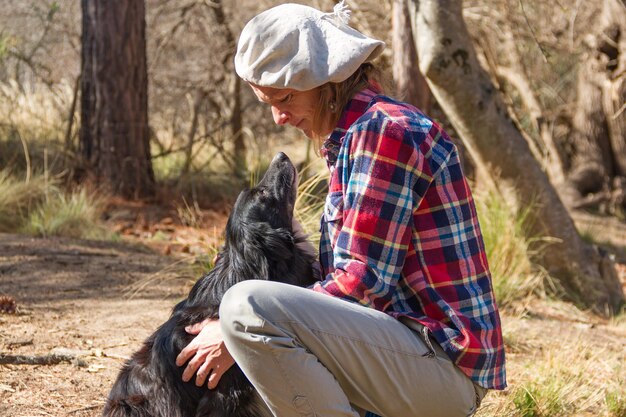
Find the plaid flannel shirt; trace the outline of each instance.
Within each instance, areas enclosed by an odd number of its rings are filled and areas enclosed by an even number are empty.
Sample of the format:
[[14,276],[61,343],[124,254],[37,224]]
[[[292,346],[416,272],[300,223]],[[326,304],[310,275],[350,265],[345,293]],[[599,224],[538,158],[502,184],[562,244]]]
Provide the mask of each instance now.
[[499,314],[496,306],[483,242],[471,193],[462,171],[456,147],[440,127],[414,107],[378,94],[372,87],[357,94],[347,105],[336,128],[325,142],[322,151],[331,172],[328,194],[321,223],[320,260],[324,280],[315,284],[313,290],[377,309],[397,318],[408,317],[424,325],[458,367],[476,383],[485,388],[502,389],[506,387],[504,350]]

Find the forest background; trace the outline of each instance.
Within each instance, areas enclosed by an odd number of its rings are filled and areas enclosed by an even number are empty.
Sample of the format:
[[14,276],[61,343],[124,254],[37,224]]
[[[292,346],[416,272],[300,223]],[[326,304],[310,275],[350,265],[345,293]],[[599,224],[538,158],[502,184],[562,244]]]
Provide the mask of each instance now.
[[[0,377],[0,412],[9,415],[96,415],[119,364],[158,323],[198,275],[210,268],[227,212],[239,190],[258,179],[276,151],[283,150],[298,164],[302,176],[298,215],[314,239],[327,171],[312,145],[295,129],[275,127],[270,115],[235,75],[232,62],[237,36],[247,20],[277,1],[121,0],[104,7],[98,1],[0,1],[0,233],[0,336],[0,366],[9,370]],[[416,105],[443,125],[461,149],[465,171],[471,177],[505,328],[510,389],[488,397],[480,415],[560,416],[579,415],[626,416],[626,322],[623,311],[626,274],[626,6],[622,0],[571,1],[501,0],[468,1],[366,0],[349,2],[353,26],[386,42],[388,46],[378,64],[389,77],[384,81],[390,94]],[[89,363],[82,376],[71,378],[79,364],[50,364],[52,381],[76,380],[56,402],[50,400],[50,385],[35,381],[41,365],[18,365],[17,357],[49,357],[48,348],[72,348],[71,355]],[[118,318],[105,328],[92,328],[88,339],[71,323],[91,317],[90,308],[71,303],[78,298],[101,304],[100,314]],[[58,316],[56,338],[46,341],[23,335],[49,325],[34,317],[52,308]],[[92,251],[114,253],[115,263],[128,251],[152,266],[137,269],[128,258],[117,268],[108,264]],[[71,285],[75,280],[116,289],[106,297]],[[42,285],[66,287],[72,295],[59,299],[39,294]],[[128,332],[116,346],[108,342],[118,325]],[[335,4],[330,0],[304,2],[330,12]],[[110,301],[127,312],[123,318],[113,315]],[[35,395],[47,399],[38,404],[25,400]],[[141,304],[156,296],[162,304]],[[38,261],[23,269],[29,255]],[[103,261],[111,274],[101,274]],[[71,268],[77,261],[83,272]],[[61,248],[51,254],[45,247]],[[19,382],[30,375],[34,382]],[[38,278],[25,280],[25,272]]]

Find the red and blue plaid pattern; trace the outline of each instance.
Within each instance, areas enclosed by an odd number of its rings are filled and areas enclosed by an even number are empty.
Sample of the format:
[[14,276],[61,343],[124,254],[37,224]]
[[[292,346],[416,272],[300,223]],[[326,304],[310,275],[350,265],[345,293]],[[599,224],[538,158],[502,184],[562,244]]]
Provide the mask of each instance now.
[[462,172],[456,147],[440,127],[414,107],[377,94],[373,89],[366,89],[356,95],[348,104],[337,127],[326,141],[322,150],[331,171],[328,194],[321,223],[320,260],[325,280],[314,285],[314,290],[374,308],[396,317],[407,316],[423,324],[460,369],[476,383],[485,388],[502,389],[506,387],[504,349],[499,314],[495,303],[489,270],[474,203],[465,177]]

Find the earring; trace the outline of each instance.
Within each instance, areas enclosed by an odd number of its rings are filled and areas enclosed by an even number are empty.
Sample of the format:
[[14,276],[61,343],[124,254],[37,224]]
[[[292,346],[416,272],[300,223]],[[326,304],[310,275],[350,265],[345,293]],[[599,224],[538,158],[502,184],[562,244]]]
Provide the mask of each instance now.
[[328,106],[331,113],[335,113],[337,110],[337,106],[336,102],[332,101],[330,101]]

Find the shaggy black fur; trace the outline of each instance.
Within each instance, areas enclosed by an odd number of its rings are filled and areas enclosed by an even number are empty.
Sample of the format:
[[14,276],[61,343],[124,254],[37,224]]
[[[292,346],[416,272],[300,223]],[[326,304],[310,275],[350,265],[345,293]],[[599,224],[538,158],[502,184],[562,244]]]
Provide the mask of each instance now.
[[220,302],[225,291],[236,283],[246,279],[276,280],[302,286],[308,285],[315,281],[317,272],[312,266],[314,261],[312,253],[302,249],[303,237],[294,232],[292,225],[297,179],[295,169],[287,156],[280,152],[274,159],[262,180],[255,188],[240,193],[225,229],[225,242],[214,268],[196,283],[187,298],[175,307],[171,316],[144,344],[123,367],[110,393],[103,412],[104,417],[256,417],[271,415],[254,389],[236,365],[226,372],[214,390],[196,386],[192,380],[186,383],[181,380],[183,368],[175,365],[175,357],[194,338],[183,329],[188,325],[199,322],[208,317],[217,317]]

